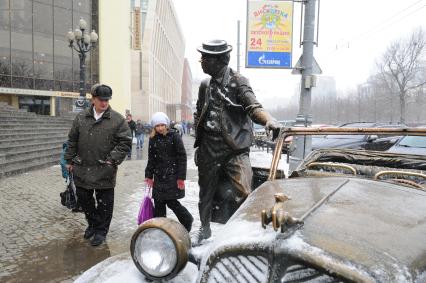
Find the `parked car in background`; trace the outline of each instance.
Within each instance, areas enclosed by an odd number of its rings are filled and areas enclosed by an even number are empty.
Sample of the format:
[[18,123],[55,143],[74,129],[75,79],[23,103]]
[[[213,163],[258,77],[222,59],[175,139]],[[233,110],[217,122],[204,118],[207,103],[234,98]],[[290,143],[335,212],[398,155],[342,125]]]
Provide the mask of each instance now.
[[266,134],[265,127],[259,124],[253,123],[253,134],[255,138],[262,138],[266,137]]
[[[285,139],[283,146],[283,153],[287,153],[293,140],[293,136],[287,136]],[[331,127],[334,125],[324,124],[313,124],[309,127],[314,128],[318,128]],[[323,138],[325,135],[321,136],[316,136],[312,137],[312,139],[319,138]]]
[[294,120],[279,120],[278,123],[283,127],[291,127],[295,125],[296,121]]
[[267,136],[266,132],[265,127],[259,124],[253,123],[253,137],[254,135],[253,145],[259,148],[265,148],[268,150],[269,150],[268,145],[269,147],[268,141],[270,141],[270,138]]
[[[274,179],[281,149],[277,148],[273,158],[269,179],[255,190],[224,226],[201,246],[191,248],[190,236],[178,222],[168,218],[154,218],[139,226],[131,240],[131,255],[136,268],[150,280],[171,280],[181,273],[190,273],[196,278],[196,282],[282,282],[426,282],[426,209],[426,165],[424,156],[408,155],[374,151],[347,149],[324,149],[311,152],[288,179]],[[98,268],[93,276],[104,274],[116,274],[115,269],[120,265],[111,262]],[[401,135],[408,134],[426,136],[426,129],[417,130],[410,128],[399,131]],[[374,135],[383,134],[369,129],[352,129],[360,133]],[[184,269],[188,261],[196,264],[199,271]],[[291,134],[307,134],[306,128],[293,129]],[[320,133],[319,129],[308,128],[312,134]],[[281,132],[279,139],[283,139],[287,133]],[[123,274],[122,278],[129,278],[129,274]],[[187,278],[186,282],[195,282]]]
[[426,156],[426,137],[422,136],[405,136],[401,138],[394,144],[394,145],[387,150],[387,152],[394,153],[406,154],[410,154],[421,155]]
[[143,123],[144,129],[145,134],[150,134],[152,130],[152,127],[150,123]]
[[[379,131],[377,134],[371,135],[328,135],[323,137],[319,137],[313,138],[312,143],[312,150],[324,148],[337,148],[360,149],[383,151],[388,149],[395,143],[399,140],[400,136],[387,136],[381,135]],[[403,124],[385,123],[363,122],[358,122],[354,123],[349,123],[341,125],[340,127],[345,128],[351,127],[354,128],[404,128],[407,126]]]

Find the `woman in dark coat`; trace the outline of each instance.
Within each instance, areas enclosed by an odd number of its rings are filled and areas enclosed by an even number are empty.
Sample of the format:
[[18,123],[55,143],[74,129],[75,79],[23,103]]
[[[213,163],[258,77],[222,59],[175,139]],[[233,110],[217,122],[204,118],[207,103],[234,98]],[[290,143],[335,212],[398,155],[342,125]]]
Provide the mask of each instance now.
[[186,178],[186,166],[187,158],[185,149],[180,135],[175,130],[169,130],[169,120],[166,114],[161,112],[157,112],[152,116],[151,124],[153,128],[149,139],[148,160],[147,166],[145,170],[145,181],[148,186],[153,188],[154,210],[154,217],[166,217],[166,205],[173,211],[182,225],[190,232],[193,218],[189,211],[177,201],[185,196],[185,186],[184,181]]

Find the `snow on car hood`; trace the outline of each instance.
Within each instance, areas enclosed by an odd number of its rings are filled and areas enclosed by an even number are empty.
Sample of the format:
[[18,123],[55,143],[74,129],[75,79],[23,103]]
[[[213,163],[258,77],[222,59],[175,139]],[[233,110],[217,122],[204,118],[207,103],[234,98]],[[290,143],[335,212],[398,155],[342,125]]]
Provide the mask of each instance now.
[[[123,282],[128,283],[139,283],[152,282],[151,280],[147,280],[143,274],[137,269],[128,253],[123,254],[111,257],[94,266],[82,274],[74,283],[119,283]],[[198,271],[196,265],[191,263],[187,263],[186,267],[175,277],[167,282],[174,283],[194,283],[196,279],[195,273],[196,275]]]
[[[426,269],[426,245],[424,239],[426,232],[426,193],[421,191],[398,185],[383,182],[342,177],[295,178],[266,182],[253,192],[232,218],[227,223],[211,245],[208,253],[210,260],[223,251],[238,247],[244,247],[248,249],[273,248],[275,253],[279,252],[291,254],[309,263],[320,266],[337,273],[360,281],[407,282],[418,281]],[[274,231],[269,225],[265,230],[261,227],[260,212],[273,206],[275,193],[284,193],[293,198],[285,204],[286,209],[292,216],[300,218],[325,197],[337,189],[337,191],[325,202],[305,218],[303,227],[294,234],[285,239],[281,239],[282,234]],[[201,266],[205,268],[209,261],[205,256]]]

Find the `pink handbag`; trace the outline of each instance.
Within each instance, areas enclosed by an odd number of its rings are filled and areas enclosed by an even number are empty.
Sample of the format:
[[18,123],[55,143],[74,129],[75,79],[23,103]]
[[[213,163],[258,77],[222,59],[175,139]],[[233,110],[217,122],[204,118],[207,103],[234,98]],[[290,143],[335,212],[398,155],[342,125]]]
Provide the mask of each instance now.
[[140,205],[140,207],[138,215],[138,225],[139,225],[148,220],[152,218],[154,213],[154,208],[153,201],[151,197],[151,191],[152,189],[148,187],[149,188],[145,188],[145,195]]

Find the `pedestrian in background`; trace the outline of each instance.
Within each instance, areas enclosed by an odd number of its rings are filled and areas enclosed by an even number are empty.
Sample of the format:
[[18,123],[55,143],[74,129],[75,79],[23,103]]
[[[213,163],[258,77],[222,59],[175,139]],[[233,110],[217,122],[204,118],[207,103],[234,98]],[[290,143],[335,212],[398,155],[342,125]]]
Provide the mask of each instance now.
[[[133,121],[132,116],[133,115],[129,114],[127,116],[127,122],[129,127],[131,131],[131,134],[132,140],[133,142],[133,137],[135,137],[136,125],[137,124]],[[128,154],[128,157],[131,158],[131,156],[132,148],[131,148]]]
[[109,86],[98,84],[92,87],[92,105],[77,115],[68,136],[68,146],[64,155],[67,164],[67,168],[73,175],[79,204],[82,206],[88,225],[84,235],[84,239],[91,239],[91,246],[98,246],[104,242],[109,229],[113,213],[114,195],[114,188],[116,184],[117,167],[125,158],[130,149],[132,140],[130,130],[123,116],[110,108],[109,101],[112,96],[112,90]]
[[145,181],[148,187],[152,187],[152,196],[154,200],[154,217],[166,217],[166,205],[174,212],[180,222],[189,232],[192,226],[193,218],[190,212],[177,200],[185,197],[185,184],[187,165],[187,155],[180,135],[174,130],[169,128],[169,119],[165,113],[161,112],[157,112],[152,117],[151,124],[153,129],[150,135],[148,153],[148,162],[145,171]]
[[190,135],[191,134],[192,122],[191,121],[187,121],[187,135]]
[[187,124],[188,123],[184,120],[181,121],[182,131],[183,129],[183,134],[186,134]]
[[132,115],[128,113],[127,118],[128,125],[131,131],[132,138],[135,137],[136,125],[135,121],[132,119]]
[[145,131],[144,126],[141,122],[141,120],[137,120],[135,133],[137,141],[136,147],[137,149],[141,148],[142,149],[144,142],[144,135]]
[[183,129],[182,125],[178,122],[176,123],[175,123],[173,128],[178,132],[181,137],[183,136]]

